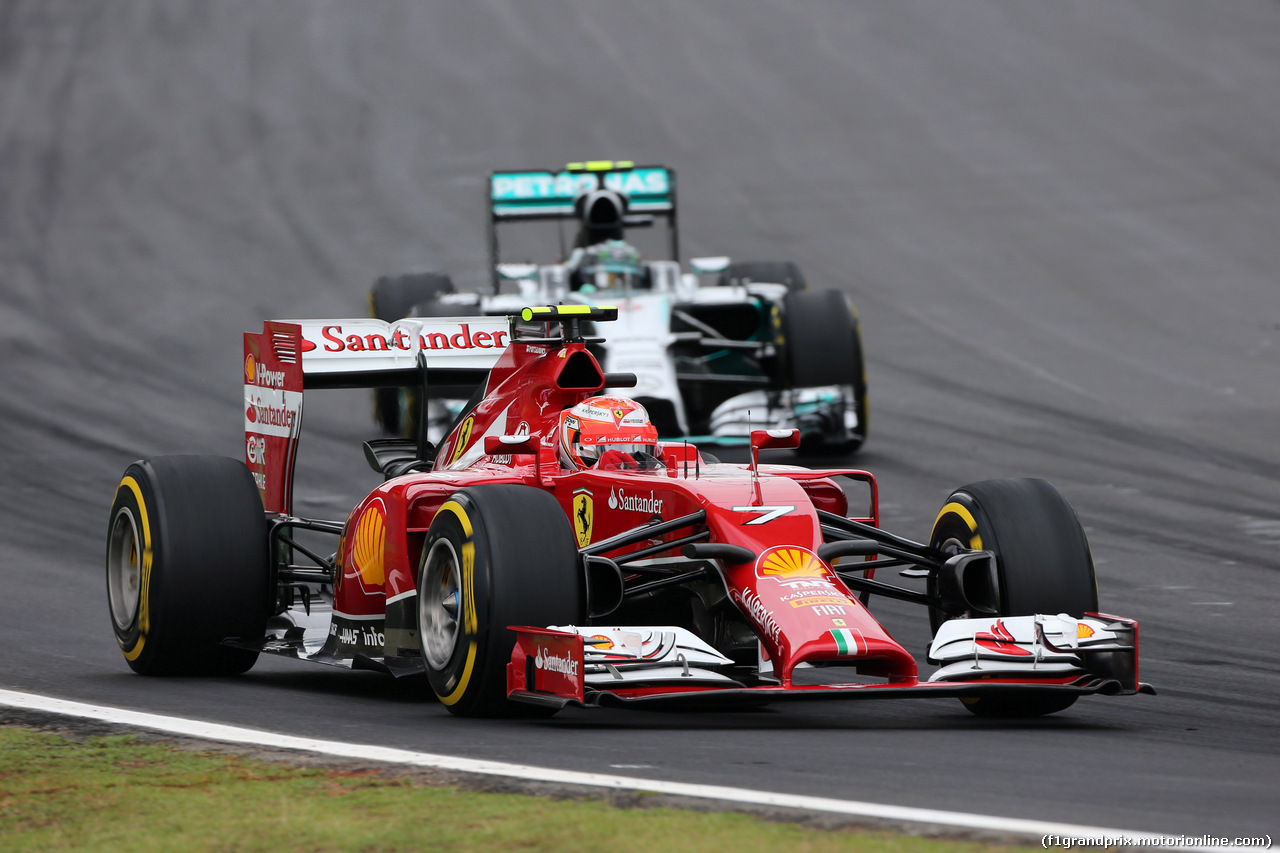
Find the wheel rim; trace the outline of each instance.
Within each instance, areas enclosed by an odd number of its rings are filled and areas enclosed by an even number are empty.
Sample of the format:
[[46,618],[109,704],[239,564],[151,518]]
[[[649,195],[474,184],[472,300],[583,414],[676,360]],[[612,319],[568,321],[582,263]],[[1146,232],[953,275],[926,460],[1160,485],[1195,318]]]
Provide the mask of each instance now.
[[[968,549],[968,545],[955,536],[948,535],[943,541],[938,541],[938,529],[936,527],[929,544],[942,553],[945,557],[950,558]],[[929,615],[931,632],[936,635],[939,628],[944,622],[968,614],[949,614],[934,606],[929,606]],[[930,580],[930,592],[936,592],[936,580]]]
[[121,632],[127,632],[134,624],[138,613],[141,588],[141,564],[140,539],[136,522],[131,512],[125,507],[118,510],[112,523],[107,558],[108,587],[110,608],[116,628]]
[[448,539],[440,538],[432,546],[422,573],[423,582],[419,591],[419,615],[420,635],[424,656],[430,668],[437,671],[445,669],[453,655],[460,634],[461,579],[460,564],[456,550]]
[[939,550],[947,557],[951,557],[956,555],[967,549],[967,546],[955,537],[949,537],[939,545],[934,546]]

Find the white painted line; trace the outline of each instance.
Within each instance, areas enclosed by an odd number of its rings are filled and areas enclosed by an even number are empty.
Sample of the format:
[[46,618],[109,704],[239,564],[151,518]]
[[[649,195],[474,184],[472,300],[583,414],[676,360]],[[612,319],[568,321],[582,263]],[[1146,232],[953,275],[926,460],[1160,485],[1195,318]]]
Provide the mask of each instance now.
[[[383,747],[322,740],[83,703],[0,689],[0,704],[21,709],[57,714],[214,741],[300,751],[364,760],[531,781],[653,793],[726,802],[831,813],[889,821],[1021,835],[1039,841],[1045,837],[1142,839],[1144,843],[1172,836],[1149,833],[826,798],[566,770],[433,754]],[[1217,849],[1185,846],[1179,850],[1210,850]]]

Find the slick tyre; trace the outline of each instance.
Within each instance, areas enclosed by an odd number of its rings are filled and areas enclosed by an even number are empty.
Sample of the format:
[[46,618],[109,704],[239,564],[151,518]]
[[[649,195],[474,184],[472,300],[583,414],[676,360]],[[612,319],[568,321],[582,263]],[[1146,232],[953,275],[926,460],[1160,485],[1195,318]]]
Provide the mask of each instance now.
[[443,294],[455,292],[455,287],[449,275],[438,272],[419,272],[378,278],[370,290],[370,316],[389,322],[411,316],[413,307],[427,302]]
[[[802,453],[832,449],[832,444],[849,453],[859,448],[867,437],[868,417],[866,372],[858,316],[852,302],[843,292],[833,290],[788,293],[783,303],[782,328],[784,383],[792,389],[839,385],[851,394],[857,426],[846,434],[842,424],[806,435],[802,426]],[[833,434],[842,434],[844,438],[833,441]]]
[[807,289],[807,283],[797,264],[790,261],[747,261],[730,263],[727,269],[721,275],[719,282],[720,286],[741,286],[752,283],[773,283],[786,285],[790,291],[801,291]]
[[257,652],[222,646],[224,638],[256,640],[263,636],[270,606],[270,575],[267,548],[267,527],[258,490],[246,465],[234,459],[211,456],[170,456],[138,461],[128,467],[117,490],[111,510],[106,551],[106,575],[109,607],[115,636],[130,668],[143,675],[221,675],[245,672],[255,663]]
[[529,486],[498,484],[476,486],[456,491],[440,508],[428,530],[418,575],[418,627],[423,656],[432,690],[451,713],[460,716],[546,716],[553,710],[510,702],[506,698],[506,669],[516,640],[511,625],[551,626],[581,623],[582,611],[577,547],[564,511],[552,495]]
[[[934,523],[929,545],[951,555],[963,549],[982,549],[995,553],[1000,616],[1066,613],[1077,618],[1098,608],[1094,567],[1087,538],[1071,505],[1050,483],[1039,479],[999,479],[977,482],[952,492]],[[1075,702],[1075,696],[1016,695],[979,696],[962,700],[970,711],[981,716],[1036,716],[1060,711]],[[946,618],[968,615],[930,610],[930,622],[934,633]]]
[[[375,419],[385,432],[391,433],[403,438],[417,439],[420,388],[411,386],[374,389]],[[423,303],[415,303],[405,316],[422,317],[447,317],[468,316],[479,310],[475,304],[442,303],[436,294]]]
[[[423,272],[382,277],[376,280],[369,294],[369,308],[371,317],[390,322],[409,316],[419,316],[416,306],[428,304],[442,294],[456,292],[450,276],[439,272]],[[412,413],[414,407],[401,388],[379,388],[374,390],[374,419],[385,433],[411,438],[414,427]]]

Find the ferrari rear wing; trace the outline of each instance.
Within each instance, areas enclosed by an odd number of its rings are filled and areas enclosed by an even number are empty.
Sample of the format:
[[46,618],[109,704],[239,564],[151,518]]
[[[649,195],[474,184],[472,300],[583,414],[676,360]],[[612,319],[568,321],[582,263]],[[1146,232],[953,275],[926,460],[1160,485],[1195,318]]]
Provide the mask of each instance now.
[[433,383],[474,385],[482,380],[511,340],[510,320],[503,316],[438,317],[408,318],[388,323],[374,318],[282,321],[300,326],[304,388],[349,388],[417,385],[424,367]]
[[[370,318],[266,321],[262,332],[244,334],[245,460],[257,483],[266,511],[292,513],[292,480],[301,425],[304,389],[410,386],[421,387],[420,405],[425,405],[426,388],[442,386],[473,387],[481,383],[511,341],[511,322],[507,317],[471,316],[442,318],[408,318],[390,323]],[[425,436],[419,436],[420,449],[425,443]]]

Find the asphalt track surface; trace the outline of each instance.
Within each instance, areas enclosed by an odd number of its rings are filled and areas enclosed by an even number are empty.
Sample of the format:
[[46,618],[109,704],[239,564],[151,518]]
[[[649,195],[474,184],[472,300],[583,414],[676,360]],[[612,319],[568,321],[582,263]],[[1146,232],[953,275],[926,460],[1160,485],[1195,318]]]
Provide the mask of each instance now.
[[[0,0],[0,502],[3,506],[0,687],[310,736],[501,761],[1138,830],[1228,836],[1277,832],[1275,782],[1280,776],[1280,676],[1276,662],[1280,522],[1280,2],[695,2],[249,3]],[[241,455],[240,335],[268,317],[358,315],[375,276],[417,267],[445,268],[465,287],[484,282],[483,181],[492,168],[551,167],[585,156],[666,162],[679,170],[684,253],[801,261],[812,283],[849,290],[861,311],[870,375],[873,435],[857,461],[880,476],[885,526],[921,538],[952,487],[993,476],[1044,476],[1075,504],[1095,551],[1103,609],[1140,620],[1142,676],[1160,695],[1084,700],[1056,717],[1016,723],[976,720],[953,700],[792,705],[741,713],[663,714],[569,711],[541,724],[457,720],[413,688],[376,676],[266,659],[240,679],[159,681],[131,675],[112,640],[101,568],[107,510],[120,473],[133,459],[175,451]],[[358,441],[373,434],[366,397],[339,392],[309,398],[298,484],[299,512],[339,518],[377,477],[363,465]],[[873,607],[903,644],[920,652],[929,638],[924,614],[882,602]]]

